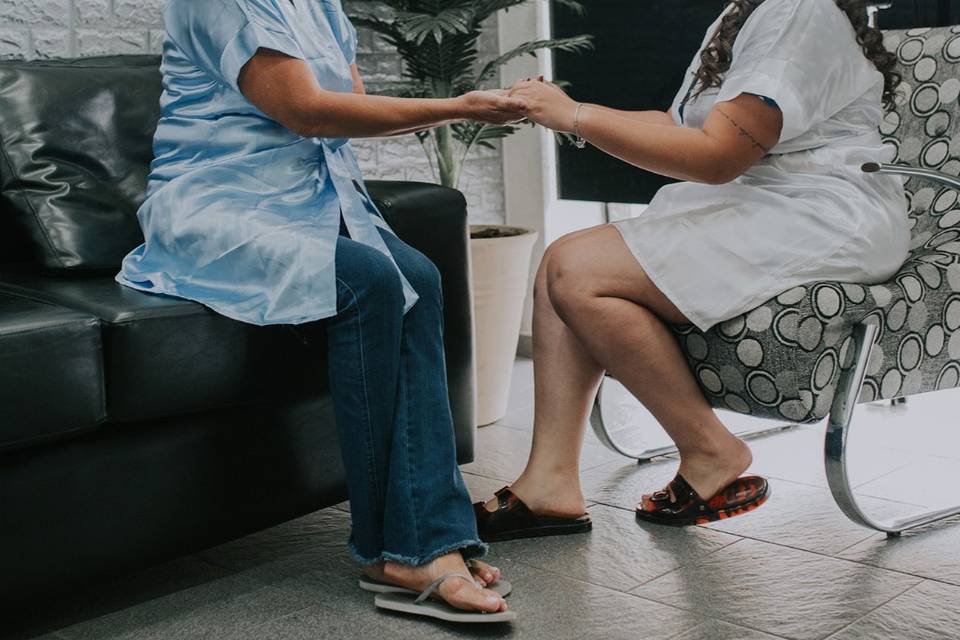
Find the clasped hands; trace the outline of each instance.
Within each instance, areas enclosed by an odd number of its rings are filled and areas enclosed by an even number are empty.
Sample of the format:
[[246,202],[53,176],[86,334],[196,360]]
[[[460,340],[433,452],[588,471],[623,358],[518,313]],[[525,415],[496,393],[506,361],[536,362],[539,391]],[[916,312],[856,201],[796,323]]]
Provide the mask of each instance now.
[[516,82],[510,89],[505,89],[470,92],[461,97],[464,101],[469,118],[492,124],[511,124],[527,120],[562,133],[573,132],[577,103],[558,86],[541,78],[535,79],[527,78]]

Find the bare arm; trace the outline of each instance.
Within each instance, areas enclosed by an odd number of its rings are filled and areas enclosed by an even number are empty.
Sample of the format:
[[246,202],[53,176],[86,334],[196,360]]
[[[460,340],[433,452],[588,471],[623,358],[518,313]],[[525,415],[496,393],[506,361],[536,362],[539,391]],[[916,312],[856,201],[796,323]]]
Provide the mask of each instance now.
[[265,114],[298,134],[309,137],[368,137],[389,135],[437,125],[453,119],[476,119],[496,122],[517,119],[524,105],[523,99],[514,99],[489,92],[477,92],[450,99],[415,99],[372,96],[361,93],[363,86],[358,74],[354,72],[353,93],[331,92],[321,88],[306,62],[268,49],[260,49],[242,69],[238,81],[241,93]]
[[[362,95],[366,95],[365,86],[363,80],[356,63],[351,64],[351,72],[353,80],[353,92]],[[396,136],[401,135],[412,134],[429,129],[444,123],[438,122],[430,125],[423,125],[415,126],[405,130],[392,132],[390,135]]]
[[592,108],[630,119],[636,122],[644,122],[650,124],[658,124],[666,126],[676,126],[670,111],[666,112],[653,110],[639,111],[631,111],[619,110],[599,105],[591,105]]
[[[586,105],[581,109],[579,131],[589,142],[607,153],[636,166],[677,179],[714,184],[723,184],[740,176],[766,154],[778,142],[782,126],[782,113],[777,109],[767,105],[756,96],[742,95],[736,99],[718,104],[708,117],[702,129],[679,127],[672,121],[659,123],[626,117],[612,110]],[[528,115],[532,120],[558,131],[572,132],[577,104],[553,84],[538,82],[522,82],[514,87],[510,94],[526,99],[528,106]]]
[[679,179],[714,184],[727,183],[743,174],[766,154],[778,141],[782,124],[782,113],[777,109],[766,105],[756,97],[742,95],[734,100],[718,104],[708,117],[702,129],[678,127],[673,123],[661,124],[632,120],[587,107],[581,114],[580,131],[585,138],[602,150],[629,163],[660,174]]

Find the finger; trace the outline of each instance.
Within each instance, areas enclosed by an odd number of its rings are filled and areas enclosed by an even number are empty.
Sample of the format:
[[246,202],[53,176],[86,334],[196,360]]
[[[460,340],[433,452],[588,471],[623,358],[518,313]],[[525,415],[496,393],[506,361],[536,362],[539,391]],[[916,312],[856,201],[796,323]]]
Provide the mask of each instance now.
[[529,106],[524,99],[516,97],[510,97],[508,98],[501,99],[495,107],[497,110],[509,112],[525,112]]

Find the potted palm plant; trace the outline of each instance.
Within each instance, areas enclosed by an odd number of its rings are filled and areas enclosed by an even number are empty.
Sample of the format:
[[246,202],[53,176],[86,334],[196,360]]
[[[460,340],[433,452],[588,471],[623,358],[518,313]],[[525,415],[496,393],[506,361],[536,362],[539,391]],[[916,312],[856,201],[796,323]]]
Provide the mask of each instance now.
[[[373,30],[396,49],[403,62],[403,83],[391,89],[390,94],[411,97],[452,98],[474,90],[497,87],[501,67],[516,58],[543,50],[578,52],[590,47],[590,36],[528,41],[492,59],[481,60],[478,44],[484,23],[500,11],[519,6],[530,0],[374,0],[349,11],[355,25]],[[483,425],[498,421],[506,412],[513,363],[517,346],[532,250],[538,234],[534,230],[498,225],[471,226],[471,268],[473,285],[477,366],[477,424]],[[519,130],[516,125],[495,125],[473,122],[453,122],[416,134],[440,185],[459,188],[465,161],[477,147],[488,147]],[[553,0],[580,12],[583,7],[575,0]]]

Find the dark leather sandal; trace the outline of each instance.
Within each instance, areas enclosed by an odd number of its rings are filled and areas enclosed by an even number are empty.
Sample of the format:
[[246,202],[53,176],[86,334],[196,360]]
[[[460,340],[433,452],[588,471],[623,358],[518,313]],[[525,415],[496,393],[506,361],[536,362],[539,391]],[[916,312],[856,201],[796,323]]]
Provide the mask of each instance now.
[[643,521],[672,526],[682,526],[699,525],[748,513],[763,504],[771,494],[768,482],[764,478],[757,476],[742,476],[707,500],[701,498],[681,475],[677,475],[665,489],[643,497],[636,510],[636,517]]
[[483,502],[474,503],[474,507],[479,535],[484,542],[497,542],[515,539],[570,534],[586,532],[592,530],[592,522],[589,515],[585,513],[578,517],[537,516],[506,486],[495,493],[498,499],[498,507],[493,513],[486,509]]

